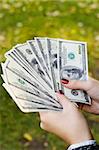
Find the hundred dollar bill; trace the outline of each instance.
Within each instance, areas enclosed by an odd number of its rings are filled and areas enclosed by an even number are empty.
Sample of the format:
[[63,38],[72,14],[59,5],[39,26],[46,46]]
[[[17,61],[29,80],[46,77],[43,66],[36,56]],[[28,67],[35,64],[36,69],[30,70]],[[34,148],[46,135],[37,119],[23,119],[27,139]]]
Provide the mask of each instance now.
[[30,102],[26,100],[20,98],[16,98],[12,91],[11,90],[9,86],[4,83],[3,82],[3,86],[7,91],[15,102],[22,112],[26,112],[24,113],[30,112],[34,112],[47,111],[51,110],[56,111],[58,111],[58,107],[57,110],[55,107],[55,109],[52,107],[48,107],[41,104],[36,104],[34,101]]
[[55,108],[59,110],[59,108],[52,103],[51,104],[48,100],[47,102],[47,99],[44,99],[44,98],[37,95],[33,94],[21,89],[14,86],[10,85],[10,87],[16,97],[21,99],[29,101],[33,103],[34,102],[36,104],[40,104],[48,108],[52,108],[55,109]]
[[48,38],[42,37],[36,37],[34,38],[37,45],[37,47],[41,52],[42,56],[44,60],[43,60],[46,67],[47,71],[50,77],[51,75],[49,73],[49,66],[48,61],[47,48],[47,40],[46,39]]
[[[46,80],[46,82],[51,89],[50,79],[48,78],[46,69],[43,64],[42,58],[39,52],[38,53],[38,49],[36,47],[35,41],[33,40],[30,42],[28,41],[27,43],[19,45],[18,45],[14,48],[17,49],[17,50],[21,56],[23,56],[29,63],[33,68],[39,75],[39,77],[40,75],[45,82]],[[32,45],[32,49],[30,45],[30,44]]]
[[33,89],[33,87],[27,85],[29,84],[23,79],[19,77],[8,69],[5,69],[5,71],[3,71],[4,75],[4,77],[2,77],[4,81],[7,85],[9,85],[10,88],[16,97],[19,98],[31,101],[33,101],[33,100],[37,103],[41,103],[45,105],[52,106],[53,106],[55,105],[48,100],[50,99],[44,99],[46,98],[42,95],[44,94],[39,93],[38,91]]
[[[63,40],[59,40],[59,48],[60,46],[59,53],[59,65],[60,79],[73,80],[87,80],[88,78],[88,74],[87,57],[87,44],[85,42],[73,41]],[[73,90],[65,88],[64,89],[64,93],[67,97],[73,101],[80,102],[88,104],[92,103],[90,98],[85,91],[79,90]]]
[[50,96],[46,91],[42,89],[42,86],[41,86],[35,82],[35,79],[31,78],[33,79],[31,79],[29,74],[19,65],[14,61],[10,59],[11,60],[6,61],[8,60],[6,60],[5,64],[2,64],[3,72],[6,78],[7,82],[8,83],[22,89],[23,90],[28,92],[40,98],[42,98],[43,102],[48,102],[46,103],[53,104],[55,106],[60,107],[60,105],[56,100],[51,97]]
[[60,89],[61,84],[59,84],[60,80],[59,76],[58,75],[59,71],[58,73],[58,43],[57,39],[47,38],[47,42],[48,52],[48,56],[49,62],[50,68],[49,66],[51,74],[53,82],[54,88],[55,91],[59,91],[61,88]]
[[17,99],[18,98],[24,100],[28,102],[28,101],[33,103],[30,103],[33,105],[34,104],[35,107],[35,103],[38,107],[40,105],[41,107],[42,105],[46,107],[46,108],[50,108],[55,109],[56,108],[57,109],[58,108],[59,111],[59,108],[57,107],[52,105],[52,104],[46,102],[48,101],[43,101],[45,100],[40,97],[36,95],[30,93],[26,91],[16,87],[12,85],[7,83],[7,84]]
[[50,81],[52,86],[53,91],[55,91],[54,87],[52,74],[51,70],[50,66],[51,67],[50,65],[49,52],[48,48],[49,49],[48,47],[48,43],[47,38],[36,37],[35,40],[37,44],[38,50],[39,48],[45,61],[47,70],[50,77]]
[[39,68],[36,66],[35,65],[35,61],[34,63],[35,69],[29,64],[27,58],[22,56],[24,55],[21,53],[20,53],[14,49],[12,49],[12,50],[8,52],[5,54],[6,58],[11,58],[15,61],[27,71],[31,76],[32,77],[36,79],[34,80],[36,80],[40,83],[38,84],[42,84],[43,88],[47,90],[53,97],[55,97],[55,93],[53,91],[48,85],[45,81],[43,77],[43,73],[42,75],[41,71],[38,70],[38,72],[36,71],[36,67]]
[[[41,101],[42,103],[47,105],[50,106],[50,105],[56,108],[59,107],[57,105],[53,103],[53,101],[48,98],[46,98],[46,96],[38,91],[33,89],[34,88],[30,89],[32,88],[26,85],[29,85],[21,78],[17,76],[15,76],[15,73],[14,76],[13,73],[7,70],[6,69],[7,75],[12,75],[13,75],[13,81],[14,80],[13,82],[12,80],[10,81],[8,80],[10,87],[12,87],[12,90],[15,90],[16,87],[17,91],[14,92],[17,94],[17,97],[21,98],[19,97],[23,90],[24,93],[27,93],[22,95],[24,100],[24,97],[27,97],[25,95],[29,96],[30,97],[29,95],[31,95],[31,99],[36,99],[34,100],[38,102],[39,100],[39,104]],[[26,86],[22,86],[24,83],[25,85]],[[14,77],[18,77],[16,78],[14,78]],[[19,94],[17,93],[20,92]],[[29,97],[28,99],[30,99]],[[21,86],[20,85],[21,83]]]
[[[47,77],[48,75],[49,81],[50,83],[50,78],[47,66],[46,65],[44,52],[41,45],[40,40],[37,38],[34,39],[36,40],[31,40],[27,41],[29,48],[32,49],[32,50],[34,53],[37,60],[40,60],[38,62],[40,66],[46,75]],[[45,45],[46,44],[45,41],[45,39],[43,44]]]

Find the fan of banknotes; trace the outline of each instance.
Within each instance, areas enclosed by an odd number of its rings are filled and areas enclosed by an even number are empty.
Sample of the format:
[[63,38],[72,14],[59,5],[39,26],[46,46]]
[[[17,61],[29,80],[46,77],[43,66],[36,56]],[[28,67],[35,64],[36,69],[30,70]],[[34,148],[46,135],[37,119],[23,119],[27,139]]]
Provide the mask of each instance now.
[[73,102],[78,102],[82,103],[91,104],[91,100],[90,98],[85,91],[64,88],[60,81],[62,80],[60,79],[71,80],[87,80],[88,78],[87,54],[87,47],[86,42],[74,41],[59,39],[43,37],[36,37],[32,40],[30,40],[23,44],[18,44],[5,54],[6,59],[5,63],[2,63],[2,68],[3,72],[2,77],[4,81],[3,86],[7,91],[10,95],[21,111],[26,112],[36,112],[48,110],[58,111],[62,110],[62,106],[61,105],[57,99],[55,92],[61,90],[68,99]]

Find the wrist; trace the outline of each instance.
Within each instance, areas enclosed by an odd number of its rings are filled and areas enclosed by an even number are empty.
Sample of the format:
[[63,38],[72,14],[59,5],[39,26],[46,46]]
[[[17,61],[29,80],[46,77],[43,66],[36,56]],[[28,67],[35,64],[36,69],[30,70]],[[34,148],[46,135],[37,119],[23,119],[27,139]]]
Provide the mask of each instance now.
[[82,133],[81,131],[79,135],[75,136],[73,137],[75,138],[71,138],[69,142],[70,144],[74,144],[79,143],[90,140],[94,140],[93,136],[92,135],[90,129],[89,132],[85,133],[82,131]]
[[80,129],[77,128],[74,133],[72,130],[70,134],[70,131],[69,134],[64,134],[64,136],[62,137],[67,144],[68,141],[69,144],[73,144],[78,143],[89,140],[94,140],[93,136],[91,132],[91,131],[88,126],[87,126],[85,130],[82,129],[82,131],[80,127]]

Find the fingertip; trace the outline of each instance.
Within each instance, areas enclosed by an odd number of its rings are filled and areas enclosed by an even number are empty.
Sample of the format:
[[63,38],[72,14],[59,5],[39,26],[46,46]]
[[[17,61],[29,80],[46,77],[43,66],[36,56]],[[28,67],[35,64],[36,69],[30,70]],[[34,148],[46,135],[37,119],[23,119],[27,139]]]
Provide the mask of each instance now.
[[70,87],[77,81],[73,80],[70,80],[66,83],[61,81],[61,83],[63,86]]
[[64,84],[68,84],[69,82],[69,80],[63,79],[61,79],[61,83]]
[[59,91],[58,91],[54,93],[57,95],[55,96],[59,97],[64,94],[59,93],[61,92]]
[[66,97],[67,96],[63,96],[65,95],[58,93],[60,92],[56,92],[56,96],[59,101],[62,105],[64,107],[66,103],[67,105],[68,100],[69,101]]
[[65,88],[74,89],[80,89],[84,90],[88,89],[88,85],[86,81],[80,80],[73,80],[69,81],[69,84],[62,84]]
[[40,128],[43,129],[44,129],[43,124],[44,123],[40,122]]
[[61,94],[64,94],[62,90],[59,90],[60,95]]

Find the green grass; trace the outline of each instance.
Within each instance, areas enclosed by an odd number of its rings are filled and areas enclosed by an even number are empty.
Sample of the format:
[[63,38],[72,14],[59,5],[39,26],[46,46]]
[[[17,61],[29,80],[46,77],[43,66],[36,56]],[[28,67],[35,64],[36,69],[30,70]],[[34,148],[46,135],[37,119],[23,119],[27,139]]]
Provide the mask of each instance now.
[[[98,0],[66,0],[68,1],[62,0],[33,0],[29,1],[23,0],[5,0],[7,1],[0,0],[0,62],[5,61],[4,54],[5,52],[10,49],[16,44],[25,42],[26,40],[31,39],[35,36],[44,36],[51,37],[68,39],[73,40],[79,40],[88,42],[89,69],[89,74],[99,80],[99,20],[99,4]],[[35,149],[40,150],[32,147],[33,141],[38,143],[39,147],[42,145],[42,149],[53,150],[57,150],[64,149],[66,145],[58,138],[52,134],[48,134],[39,128],[39,118],[37,113],[25,114],[20,111],[4,89],[0,86],[0,149],[3,150],[28,150]],[[99,130],[98,126],[99,122],[99,118],[98,116],[86,114],[93,133],[97,141],[99,142]],[[26,132],[32,138],[32,142],[23,137]],[[3,81],[0,77],[0,85],[1,85]]]

